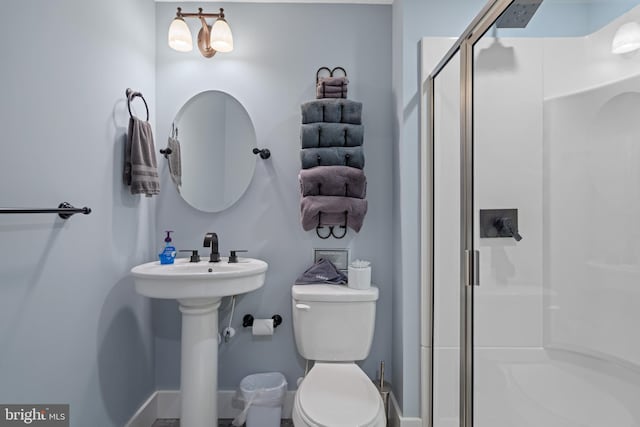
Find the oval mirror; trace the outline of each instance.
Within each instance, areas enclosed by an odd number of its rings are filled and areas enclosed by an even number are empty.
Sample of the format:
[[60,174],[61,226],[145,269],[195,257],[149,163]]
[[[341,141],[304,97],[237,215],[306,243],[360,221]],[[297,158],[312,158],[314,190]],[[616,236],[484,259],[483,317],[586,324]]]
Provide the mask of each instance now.
[[[221,91],[211,90],[197,94],[187,101],[177,114],[172,126],[171,135],[179,142],[181,178],[173,179],[180,194],[184,200],[196,209],[207,212],[219,212],[233,205],[247,189],[255,170],[256,157],[251,151],[257,144],[255,131],[248,113],[239,101],[230,95]],[[174,177],[175,163],[177,156],[173,153],[169,155],[170,171]]]

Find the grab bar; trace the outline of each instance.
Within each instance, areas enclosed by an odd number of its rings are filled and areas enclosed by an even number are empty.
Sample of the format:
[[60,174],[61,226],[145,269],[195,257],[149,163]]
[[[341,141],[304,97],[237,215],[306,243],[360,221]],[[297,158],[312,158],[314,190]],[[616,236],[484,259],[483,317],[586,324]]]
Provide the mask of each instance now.
[[58,208],[19,208],[0,208],[0,214],[31,214],[52,213],[56,213],[63,219],[67,219],[78,212],[86,215],[90,214],[92,210],[88,207],[76,208],[68,202],[63,202],[59,204]]

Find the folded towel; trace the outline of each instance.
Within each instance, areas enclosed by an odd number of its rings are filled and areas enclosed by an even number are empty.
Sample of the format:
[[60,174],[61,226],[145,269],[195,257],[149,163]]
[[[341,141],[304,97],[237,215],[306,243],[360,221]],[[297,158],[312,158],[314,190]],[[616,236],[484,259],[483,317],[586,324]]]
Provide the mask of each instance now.
[[316,99],[331,98],[347,98],[347,86],[340,87],[336,86],[330,86],[318,85],[316,89]]
[[323,225],[330,226],[345,225],[345,212],[346,214],[346,225],[357,232],[361,229],[363,221],[367,211],[367,200],[348,197],[324,196],[306,196],[301,199],[301,221],[303,229],[307,231]]
[[364,129],[362,125],[357,125],[341,123],[315,123],[311,124],[301,124],[301,144],[302,148],[330,147],[349,146],[350,147],[362,145]]
[[328,94],[337,93],[343,93],[347,94],[348,90],[347,86],[332,86],[318,85],[317,88],[317,93],[324,93]]
[[132,194],[144,194],[149,197],[160,193],[160,186],[152,131],[149,122],[140,120],[136,117],[130,117],[129,126],[125,149],[124,180],[125,184],[130,185],[130,190]]
[[304,124],[318,122],[346,123],[355,124],[361,124],[362,103],[360,102],[344,99],[320,99],[301,104],[302,122]]
[[167,148],[171,150],[171,154],[167,155],[168,163],[171,178],[178,188],[181,186],[181,157],[180,144],[177,138],[169,137],[168,141]]
[[343,77],[320,77],[317,82],[317,85],[334,86],[347,86],[349,82],[348,78],[345,76],[341,76]]
[[321,96],[317,96],[318,99],[346,99],[346,93],[344,94],[338,93],[332,94],[334,93],[327,93]]
[[348,166],[360,169],[364,169],[364,154],[361,146],[357,147],[338,147],[308,148],[302,149],[300,153],[302,169],[307,169],[318,166]]
[[299,179],[302,196],[341,196],[357,198],[364,198],[366,195],[366,177],[363,171],[360,169],[344,166],[318,166],[308,169],[304,169],[299,172]]
[[336,284],[347,284],[347,276],[336,268],[336,266],[331,261],[321,258],[305,271],[301,276],[296,279],[295,284],[317,284],[321,283]]

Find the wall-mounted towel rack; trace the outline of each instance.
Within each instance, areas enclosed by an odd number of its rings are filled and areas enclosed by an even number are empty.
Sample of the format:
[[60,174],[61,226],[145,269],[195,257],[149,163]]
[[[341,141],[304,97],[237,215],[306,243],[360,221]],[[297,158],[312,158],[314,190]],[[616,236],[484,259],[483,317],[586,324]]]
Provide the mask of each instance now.
[[86,215],[90,214],[92,210],[89,207],[77,208],[67,202],[63,202],[59,204],[58,208],[37,208],[30,209],[20,208],[0,208],[0,214],[33,214],[52,213],[56,213],[63,219],[67,219],[73,215],[77,213],[81,213]]
[[347,77],[347,73],[345,69],[342,67],[338,66],[331,69],[325,66],[323,66],[318,69],[316,73],[316,84],[320,83],[319,82],[321,70],[322,71],[326,70],[329,74],[329,77],[334,77],[334,73],[336,70],[340,70],[344,73],[344,77]]
[[149,109],[146,101],[144,97],[141,92],[136,92],[131,89],[132,88],[127,88],[125,94],[126,92],[127,100],[127,105],[130,116],[133,117],[133,114],[131,110],[131,101],[136,97],[140,97],[143,101],[145,106],[146,112],[146,117],[147,115],[146,121],[150,120],[149,119]]

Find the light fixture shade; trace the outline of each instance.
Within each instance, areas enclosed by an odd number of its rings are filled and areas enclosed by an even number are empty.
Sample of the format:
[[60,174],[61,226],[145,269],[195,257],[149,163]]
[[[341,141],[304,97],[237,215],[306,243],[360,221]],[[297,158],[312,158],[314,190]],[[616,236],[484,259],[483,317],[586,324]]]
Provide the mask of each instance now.
[[622,54],[634,51],[635,50],[640,49],[640,25],[636,22],[630,22],[621,26],[616,32],[612,42],[612,53],[617,54]]
[[168,43],[171,48],[177,51],[184,52],[190,52],[193,48],[193,42],[191,33],[185,21],[181,17],[176,17],[172,22],[169,29],[168,38]]
[[219,52],[231,52],[234,47],[233,42],[233,38],[231,30],[228,24],[224,18],[218,18],[215,22],[212,28],[211,33],[211,37],[210,44],[213,49]]

